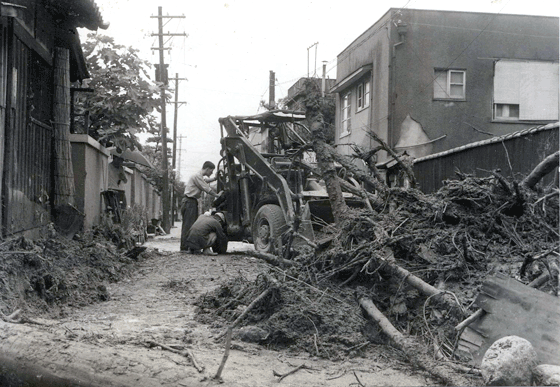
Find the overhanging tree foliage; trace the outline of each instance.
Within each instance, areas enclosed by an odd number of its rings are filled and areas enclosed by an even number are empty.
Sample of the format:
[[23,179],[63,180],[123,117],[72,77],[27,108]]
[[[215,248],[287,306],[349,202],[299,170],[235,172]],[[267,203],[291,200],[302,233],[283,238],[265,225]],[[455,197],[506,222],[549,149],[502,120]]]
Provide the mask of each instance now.
[[[154,110],[160,110],[160,89],[157,83],[150,79],[151,64],[138,56],[138,51],[133,48],[117,44],[112,37],[90,33],[83,44],[83,48],[91,78],[84,81],[82,87],[93,88],[93,93],[78,93],[76,97],[75,110],[82,123],[82,131],[87,133],[105,146],[116,146],[122,149],[140,147],[135,134],[160,126],[155,122],[155,117],[151,115]],[[89,125],[87,125],[84,116],[86,112],[89,116]]]

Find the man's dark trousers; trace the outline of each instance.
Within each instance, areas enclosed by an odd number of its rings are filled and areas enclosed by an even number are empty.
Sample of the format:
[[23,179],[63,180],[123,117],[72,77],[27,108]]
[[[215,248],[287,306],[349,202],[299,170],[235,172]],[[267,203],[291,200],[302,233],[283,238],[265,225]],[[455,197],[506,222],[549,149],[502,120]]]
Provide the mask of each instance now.
[[181,237],[180,250],[187,250],[188,248],[186,243],[188,234],[191,227],[194,223],[198,217],[198,200],[194,198],[185,197],[182,208],[182,222]]

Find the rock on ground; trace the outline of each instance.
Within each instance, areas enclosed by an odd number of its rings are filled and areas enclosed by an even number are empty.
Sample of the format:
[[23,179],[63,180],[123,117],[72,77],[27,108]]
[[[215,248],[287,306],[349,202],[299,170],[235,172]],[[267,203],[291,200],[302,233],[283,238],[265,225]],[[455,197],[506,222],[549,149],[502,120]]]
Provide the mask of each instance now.
[[536,367],[534,371],[534,384],[541,386],[556,386],[560,385],[560,366],[554,365],[543,364]]
[[265,340],[269,336],[269,332],[261,328],[254,326],[246,326],[239,329],[237,336],[241,341],[253,343],[259,343]]
[[508,336],[495,341],[486,352],[482,360],[481,369],[484,383],[488,386],[532,386],[533,371],[537,364],[537,355],[531,343],[525,339],[515,336]]

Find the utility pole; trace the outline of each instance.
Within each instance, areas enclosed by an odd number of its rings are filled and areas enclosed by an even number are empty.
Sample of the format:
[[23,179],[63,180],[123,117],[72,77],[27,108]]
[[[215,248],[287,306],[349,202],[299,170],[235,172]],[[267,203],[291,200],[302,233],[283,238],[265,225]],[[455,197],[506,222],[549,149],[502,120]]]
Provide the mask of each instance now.
[[[179,102],[178,98],[179,80],[189,80],[186,78],[179,78],[178,73],[176,73],[175,78],[172,79],[175,81],[175,90],[174,111],[173,139],[172,166],[172,170],[175,172],[176,168],[177,136],[178,112],[178,107],[183,104],[186,104],[186,102]],[[176,211],[177,207],[175,191],[173,188],[172,195],[172,205],[171,214],[172,222],[174,223],[176,216]],[[174,188],[175,184],[172,185]],[[174,177],[176,173],[173,174]]]
[[163,19],[180,18],[185,18],[185,16],[163,16],[161,5],[158,8],[158,16],[154,17],[158,19],[158,33],[151,36],[158,36],[159,46],[151,49],[159,50],[159,72],[161,83],[161,128],[162,146],[163,180],[162,199],[163,213],[162,226],[165,232],[169,233],[171,228],[170,209],[169,180],[169,173],[167,149],[167,138],[166,107],[165,94],[167,87],[168,79],[167,72],[164,60],[164,36],[188,36],[184,33],[163,33]]
[[322,80],[321,93],[321,97],[323,98],[325,97],[326,87],[326,69],[327,61],[323,61]]
[[178,136],[179,141],[178,154],[179,152],[178,163],[178,173],[177,175],[179,180],[181,176],[180,170],[181,172],[181,156],[183,148],[182,147],[182,140],[183,138],[187,138],[187,136]]
[[175,78],[171,79],[175,81],[175,91],[174,110],[174,114],[173,137],[173,152],[172,167],[174,171],[176,167],[176,158],[177,146],[176,141],[177,135],[178,113],[178,109],[182,104],[186,104],[186,102],[178,102],[178,98],[179,80],[189,80],[186,78],[179,78],[178,73],[176,73]]
[[274,71],[270,70],[269,83],[269,106],[270,110],[274,109],[275,107],[275,75]]
[[[315,47],[315,69],[316,67],[317,47],[318,43],[319,42],[315,42],[315,43],[308,47],[307,50],[307,77],[309,78],[310,75],[309,70],[309,50],[313,47]],[[314,70],[315,75],[316,74],[316,70]]]

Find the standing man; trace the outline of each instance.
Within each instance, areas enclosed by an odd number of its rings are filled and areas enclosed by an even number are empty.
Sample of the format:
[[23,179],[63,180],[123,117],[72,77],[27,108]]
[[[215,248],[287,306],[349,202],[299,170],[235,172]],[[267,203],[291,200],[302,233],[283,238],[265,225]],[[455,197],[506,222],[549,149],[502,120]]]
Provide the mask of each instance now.
[[186,244],[188,234],[191,227],[198,218],[198,201],[203,191],[217,198],[218,194],[210,187],[209,182],[215,181],[216,178],[205,180],[204,177],[210,177],[215,169],[215,164],[207,160],[203,165],[202,170],[191,176],[186,185],[185,191],[185,195],[182,201],[181,211],[182,216],[181,242],[180,247],[181,251],[187,251],[188,247]]

